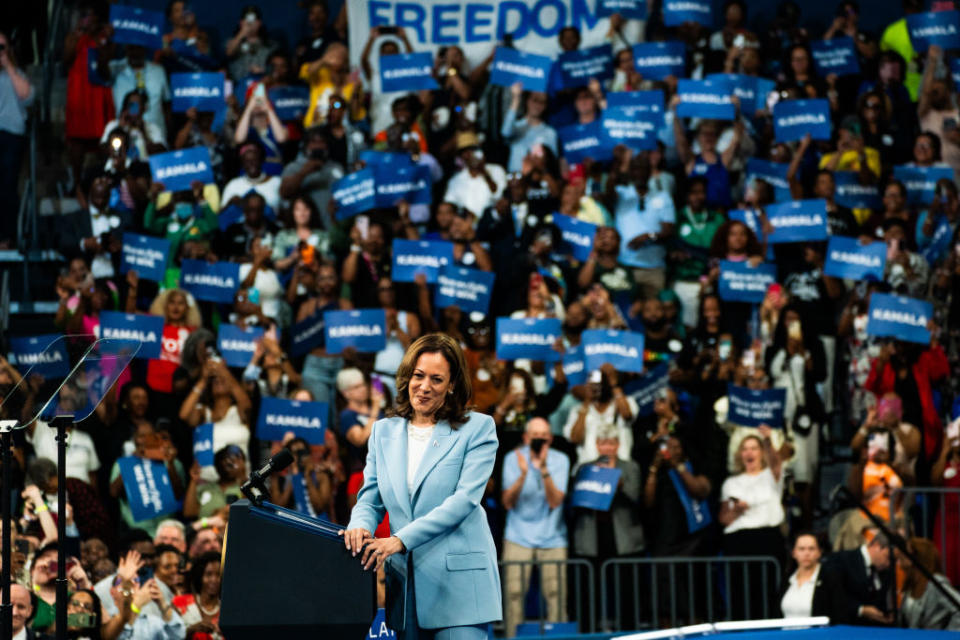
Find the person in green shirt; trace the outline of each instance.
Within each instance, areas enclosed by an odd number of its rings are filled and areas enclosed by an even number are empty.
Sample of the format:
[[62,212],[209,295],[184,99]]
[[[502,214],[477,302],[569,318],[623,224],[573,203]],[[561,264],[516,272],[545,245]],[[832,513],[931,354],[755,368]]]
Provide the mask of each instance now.
[[616,228],[611,226],[602,226],[597,229],[591,254],[583,264],[578,274],[578,285],[581,291],[587,292],[594,283],[600,283],[609,291],[611,299],[629,304],[636,298],[637,285],[633,275],[633,271],[618,262],[621,237]]
[[204,185],[199,181],[194,181],[191,185],[191,190],[176,192],[168,205],[160,209],[156,208],[156,197],[165,190],[161,183],[153,183],[148,194],[150,200],[144,213],[144,227],[148,233],[166,238],[170,243],[168,267],[172,261],[172,256],[178,255],[180,245],[187,240],[210,240],[219,225],[217,216],[210,207],[203,195]]
[[214,465],[218,478],[216,482],[205,482],[201,480],[201,466],[195,461],[192,469],[183,508],[184,517],[190,519],[211,517],[228,504],[227,499],[231,495],[238,499],[242,497],[240,486],[247,477],[246,457],[242,448],[236,445],[228,445],[215,452]]

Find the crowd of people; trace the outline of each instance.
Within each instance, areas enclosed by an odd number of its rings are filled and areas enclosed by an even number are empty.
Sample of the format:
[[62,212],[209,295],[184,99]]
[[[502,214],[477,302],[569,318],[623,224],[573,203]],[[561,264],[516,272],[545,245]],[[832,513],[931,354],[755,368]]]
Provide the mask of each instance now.
[[[48,243],[65,257],[54,324],[64,334],[100,335],[100,314],[115,311],[163,318],[159,358],[134,360],[92,416],[69,431],[66,504],[58,505],[54,431],[38,419],[16,433],[14,455],[14,629],[53,630],[57,548],[68,549],[70,637],[149,640],[216,637],[219,633],[220,555],[229,509],[254,465],[286,446],[296,461],[269,485],[274,503],[344,525],[363,482],[367,440],[392,406],[397,368],[409,343],[428,332],[446,332],[465,348],[472,386],[471,406],[495,419],[500,450],[483,505],[505,562],[543,562],[536,585],[552,622],[570,618],[568,558],[586,558],[598,569],[609,558],[724,556],[773,556],[789,580],[771,587],[771,614],[800,615],[828,611],[835,622],[960,629],[960,614],[904,555],[894,554],[886,538],[854,509],[828,522],[819,476],[824,445],[850,445],[849,487],[875,515],[901,528],[915,554],[947,589],[960,584],[957,492],[926,513],[932,531],[954,533],[927,541],[905,525],[912,506],[900,488],[960,488],[960,426],[953,407],[960,354],[960,116],[952,59],[941,47],[914,48],[903,18],[876,34],[861,30],[858,2],[842,0],[826,33],[811,31],[795,2],[784,0],[771,24],[753,32],[744,0],[726,0],[713,27],[691,22],[666,27],[658,2],[651,2],[647,21],[609,16],[612,74],[569,87],[553,73],[545,92],[491,83],[495,45],[484,60],[470,60],[455,43],[433,53],[436,90],[382,91],[382,59],[418,50],[404,27],[374,26],[360,52],[349,49],[345,6],[334,16],[322,0],[304,2],[303,32],[275,39],[267,12],[253,5],[240,9],[235,32],[218,47],[185,0],[170,0],[162,49],[114,43],[106,3],[80,2],[63,46],[67,91],[64,163],[81,209],[61,216]],[[606,364],[574,381],[564,362],[498,358],[497,324],[500,318],[560,320],[556,351],[569,354],[592,328],[644,334],[642,366],[629,371]],[[827,241],[774,243],[766,208],[789,200],[823,200],[829,235],[885,245],[883,278],[846,280],[826,275]],[[658,91],[665,107],[653,150],[614,145],[607,160],[565,157],[563,131],[597,121],[618,92]],[[451,243],[454,266],[494,274],[486,312],[436,304],[437,285],[424,276],[393,278],[395,240]],[[428,174],[430,198],[344,215],[333,194],[341,180],[387,157]],[[773,89],[730,121],[683,117],[678,81],[716,73],[771,80]],[[322,338],[297,351],[294,328],[334,311],[383,309],[386,347],[376,352],[328,350]],[[0,160],[15,168],[34,90],[0,34]],[[930,302],[929,343],[876,335],[867,325],[872,295],[892,294]],[[322,443],[290,432],[275,440],[259,436],[260,407],[270,398],[327,403]],[[775,141],[772,110],[779,101],[826,99],[832,133],[828,140]],[[208,149],[214,181],[174,192],[153,178],[148,161],[157,154],[198,147]],[[132,459],[161,466],[177,508],[138,519],[121,461]],[[227,87],[223,109],[172,111],[170,73],[222,71]],[[198,299],[181,281],[186,260],[239,264],[239,281],[230,303]],[[170,243],[164,275],[154,281],[121,266],[124,232],[162,238]],[[757,304],[729,298],[722,293],[721,264],[772,265],[776,276]],[[784,390],[781,424],[737,424],[729,389]],[[634,65],[632,45],[656,40],[683,43],[683,74],[652,80]],[[578,475],[589,466],[621,470],[609,511],[571,505]],[[40,387],[1,357],[2,416],[23,419],[35,407]],[[504,570],[505,634],[511,638],[525,618],[530,566],[510,565]],[[814,64],[813,42],[850,37],[860,73],[837,77]],[[247,364],[231,367],[221,355],[217,336],[230,326],[263,331]],[[953,170],[937,182],[932,204],[914,199],[894,168]],[[304,116],[281,121],[270,91],[295,86],[309,89]],[[589,252],[578,257],[559,227],[562,216],[595,226]],[[878,196],[873,207],[845,205],[837,184],[842,172]],[[213,464],[201,465],[194,455],[195,432],[212,423]],[[582,49],[579,29],[566,26],[556,38],[561,53]],[[754,159],[783,167],[785,180],[752,174]],[[651,399],[636,393],[657,370],[667,377]],[[17,187],[4,167],[0,199],[15,203]],[[922,0],[903,0],[906,16],[925,11]],[[621,629],[625,623],[600,606],[600,618]],[[66,518],[67,539],[58,540],[55,521]],[[724,595],[732,607],[743,592]]]

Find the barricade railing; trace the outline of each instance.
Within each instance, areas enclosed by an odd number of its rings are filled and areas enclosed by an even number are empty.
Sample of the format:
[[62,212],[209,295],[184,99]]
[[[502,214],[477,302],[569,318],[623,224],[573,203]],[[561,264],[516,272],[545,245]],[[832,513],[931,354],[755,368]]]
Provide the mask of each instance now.
[[[596,630],[595,617],[595,573],[593,565],[587,560],[579,558],[570,558],[561,560],[511,560],[499,562],[503,597],[504,624],[538,623],[542,632],[546,624],[562,622],[577,622],[578,633],[592,633]],[[527,601],[534,574],[536,569],[539,588],[539,599],[536,617],[530,618],[525,615]],[[512,599],[519,594],[522,609],[518,620],[509,616]],[[556,593],[544,594],[544,575],[558,581]],[[559,610],[559,616],[551,616],[551,610]],[[513,629],[507,629],[507,635],[512,635]],[[554,600],[554,604],[548,603],[548,598]]]
[[908,536],[917,536],[931,540],[941,552],[941,571],[955,579],[956,569],[950,572],[947,567],[951,562],[955,567],[960,567],[960,560],[956,556],[960,551],[960,526],[956,526],[960,518],[960,488],[932,487],[901,487],[891,492],[890,505],[897,505],[899,509],[891,509],[891,530],[905,530]]

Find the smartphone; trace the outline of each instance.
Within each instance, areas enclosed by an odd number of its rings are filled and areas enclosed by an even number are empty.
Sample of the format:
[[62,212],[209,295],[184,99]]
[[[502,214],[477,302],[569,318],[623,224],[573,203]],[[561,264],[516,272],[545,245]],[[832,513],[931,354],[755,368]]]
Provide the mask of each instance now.
[[300,255],[301,261],[305,264],[309,265],[313,263],[315,258],[315,249],[312,245],[306,244],[300,249]]
[[512,377],[510,382],[510,386],[509,390],[513,393],[525,393],[525,384],[523,378],[519,377]]
[[137,575],[141,585],[145,584],[148,581],[154,577],[154,572],[153,567],[145,566],[138,570]]
[[233,94],[233,81],[229,79],[225,79],[224,84],[224,95],[229,96]]
[[546,443],[546,439],[540,438],[532,438],[530,444],[530,449],[535,455],[539,455],[543,448]]
[[371,386],[373,390],[380,394],[383,394],[384,388],[383,384],[378,377],[372,377],[371,382]]
[[365,241],[367,239],[368,235],[370,220],[369,216],[365,215],[358,215],[356,218],[356,225],[361,235],[361,239]]
[[732,341],[729,339],[723,339],[719,341],[718,350],[718,354],[720,359],[724,361],[729,360],[732,350]]
[[245,16],[245,21],[248,23],[255,23],[257,20],[257,14],[251,11],[252,12],[248,12]]
[[247,295],[248,301],[253,304],[260,304],[260,294],[258,288],[252,287],[247,290]]
[[801,325],[799,321],[794,320],[789,323],[788,322],[787,331],[788,338],[798,340],[803,340]]
[[742,357],[742,364],[745,368],[752,369],[756,366],[756,353],[752,349],[745,351]]
[[658,448],[661,456],[664,460],[669,460],[671,456],[669,446],[667,441],[665,438],[660,440],[660,443]]
[[946,429],[946,438],[955,446],[960,440],[960,417],[949,424]]
[[259,82],[254,90],[253,95],[254,97],[265,98],[266,96],[266,89],[264,84],[261,82]]
[[206,347],[206,354],[208,359],[214,362],[220,362],[221,358],[215,346],[211,344]]
[[85,613],[68,613],[67,618],[67,627],[73,629],[88,629],[93,627],[95,623],[95,619],[93,614],[83,612]]
[[735,38],[733,43],[735,47],[740,49],[744,48],[746,41],[746,37],[742,34],[738,34]]

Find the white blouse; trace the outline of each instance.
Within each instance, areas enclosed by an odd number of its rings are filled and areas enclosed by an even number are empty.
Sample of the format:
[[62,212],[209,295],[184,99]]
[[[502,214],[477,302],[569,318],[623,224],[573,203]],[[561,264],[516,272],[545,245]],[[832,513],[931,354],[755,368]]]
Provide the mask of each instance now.
[[747,510],[724,529],[725,534],[745,529],[753,529],[778,526],[783,522],[785,515],[781,501],[783,489],[782,474],[778,481],[768,466],[759,473],[754,475],[743,473],[728,477],[723,484],[720,498],[724,501],[734,498],[746,502],[748,506]]
[[813,596],[819,577],[820,565],[818,565],[811,577],[801,585],[798,584],[796,571],[789,579],[789,586],[780,602],[784,618],[801,617],[808,617],[812,615]]
[[423,427],[417,427],[408,422],[407,425],[407,446],[408,450],[407,467],[407,475],[406,473],[408,491],[412,497],[415,478],[423,457],[429,445],[435,426]]

